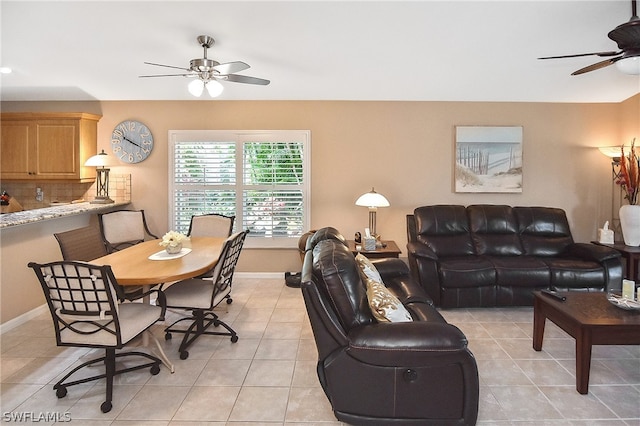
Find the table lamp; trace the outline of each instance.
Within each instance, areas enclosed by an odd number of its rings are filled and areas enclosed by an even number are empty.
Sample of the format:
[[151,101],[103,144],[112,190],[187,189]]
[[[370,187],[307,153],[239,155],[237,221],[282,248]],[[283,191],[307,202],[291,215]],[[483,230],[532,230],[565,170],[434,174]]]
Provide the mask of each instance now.
[[110,199],[108,194],[109,180],[109,170],[108,166],[116,165],[114,157],[107,155],[103,149],[100,153],[91,157],[85,162],[85,166],[96,167],[96,199],[90,202],[92,204],[105,204],[114,203],[114,200]]
[[372,190],[362,195],[357,199],[355,204],[359,206],[364,206],[369,208],[369,228],[372,236],[377,239],[379,237],[376,232],[376,213],[378,207],[386,207],[390,206],[389,201],[382,195],[378,193],[372,187]]

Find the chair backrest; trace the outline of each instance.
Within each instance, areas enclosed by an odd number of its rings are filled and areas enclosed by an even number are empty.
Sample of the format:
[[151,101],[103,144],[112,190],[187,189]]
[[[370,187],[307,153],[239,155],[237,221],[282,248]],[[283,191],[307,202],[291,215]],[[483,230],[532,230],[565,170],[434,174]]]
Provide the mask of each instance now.
[[144,210],[135,211],[133,210],[120,210],[120,211],[98,214],[101,234],[105,244],[109,253],[143,242],[148,237],[159,238],[149,231],[145,217]]
[[99,228],[94,226],[85,227],[54,234],[54,236],[58,242],[64,260],[89,261],[99,258],[107,254],[107,250],[100,232]]
[[54,322],[57,344],[64,346],[113,347],[122,347],[122,341],[118,317],[117,286],[110,265],[98,266],[83,262],[67,261],[59,261],[46,264],[29,263],[28,266],[33,269],[41,285]]
[[188,233],[189,236],[204,237],[227,237],[231,235],[235,218],[235,216],[228,216],[212,213],[214,214],[194,215],[192,216]]
[[222,298],[220,298],[230,292],[226,290],[231,286],[234,272],[247,234],[249,233],[249,229],[234,234],[228,237],[224,242],[219,259],[213,271],[212,277],[214,285],[214,289],[212,297],[212,306],[217,305]]

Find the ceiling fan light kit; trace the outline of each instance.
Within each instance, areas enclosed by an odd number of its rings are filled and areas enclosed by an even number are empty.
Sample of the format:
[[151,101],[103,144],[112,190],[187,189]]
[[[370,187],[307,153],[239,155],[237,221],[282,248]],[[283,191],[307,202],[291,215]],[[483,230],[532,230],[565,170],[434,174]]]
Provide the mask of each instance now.
[[224,86],[218,81],[223,81],[259,85],[268,85],[270,81],[264,79],[236,74],[251,67],[244,62],[238,61],[226,63],[221,63],[207,58],[207,50],[216,42],[213,38],[205,35],[197,36],[198,43],[203,47],[204,51],[203,58],[191,59],[189,68],[146,62],[145,64],[183,70],[185,73],[175,74],[149,75],[138,76],[142,78],[157,77],[169,77],[178,76],[196,78],[188,84],[188,90],[194,97],[201,97],[205,87],[210,96],[214,98],[220,95],[224,91]]
[[619,51],[608,51],[589,53],[558,56],[542,57],[537,59],[555,59],[591,56],[608,57],[608,59],[598,62],[573,72],[571,75],[578,75],[603,68],[616,63],[616,68],[623,73],[633,75],[640,75],[640,19],[637,15],[637,0],[631,0],[632,11],[632,15],[629,21],[617,26],[617,27],[608,33],[608,37],[618,44]]

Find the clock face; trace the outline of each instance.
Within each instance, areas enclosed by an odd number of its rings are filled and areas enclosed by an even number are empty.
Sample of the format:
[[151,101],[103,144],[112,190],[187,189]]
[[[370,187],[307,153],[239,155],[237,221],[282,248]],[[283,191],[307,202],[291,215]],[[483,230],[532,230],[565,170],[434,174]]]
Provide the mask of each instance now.
[[111,143],[112,152],[116,156],[123,162],[128,163],[137,163],[146,159],[150,154],[153,148],[153,137],[147,126],[142,123],[137,121],[128,120],[122,122],[115,127],[112,134]]

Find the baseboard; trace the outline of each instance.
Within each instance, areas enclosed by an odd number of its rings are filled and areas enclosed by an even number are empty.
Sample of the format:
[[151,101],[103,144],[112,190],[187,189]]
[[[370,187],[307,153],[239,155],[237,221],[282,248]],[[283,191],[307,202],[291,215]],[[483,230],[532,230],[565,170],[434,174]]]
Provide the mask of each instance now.
[[46,303],[45,303],[23,314],[4,323],[0,324],[0,335],[19,326],[40,315],[48,311],[48,307]]
[[[44,304],[4,323],[0,324],[0,334],[2,334],[17,327],[42,314],[43,313],[48,311],[48,305]],[[237,272],[233,275],[238,278],[253,278],[276,279],[284,279],[284,272]]]

